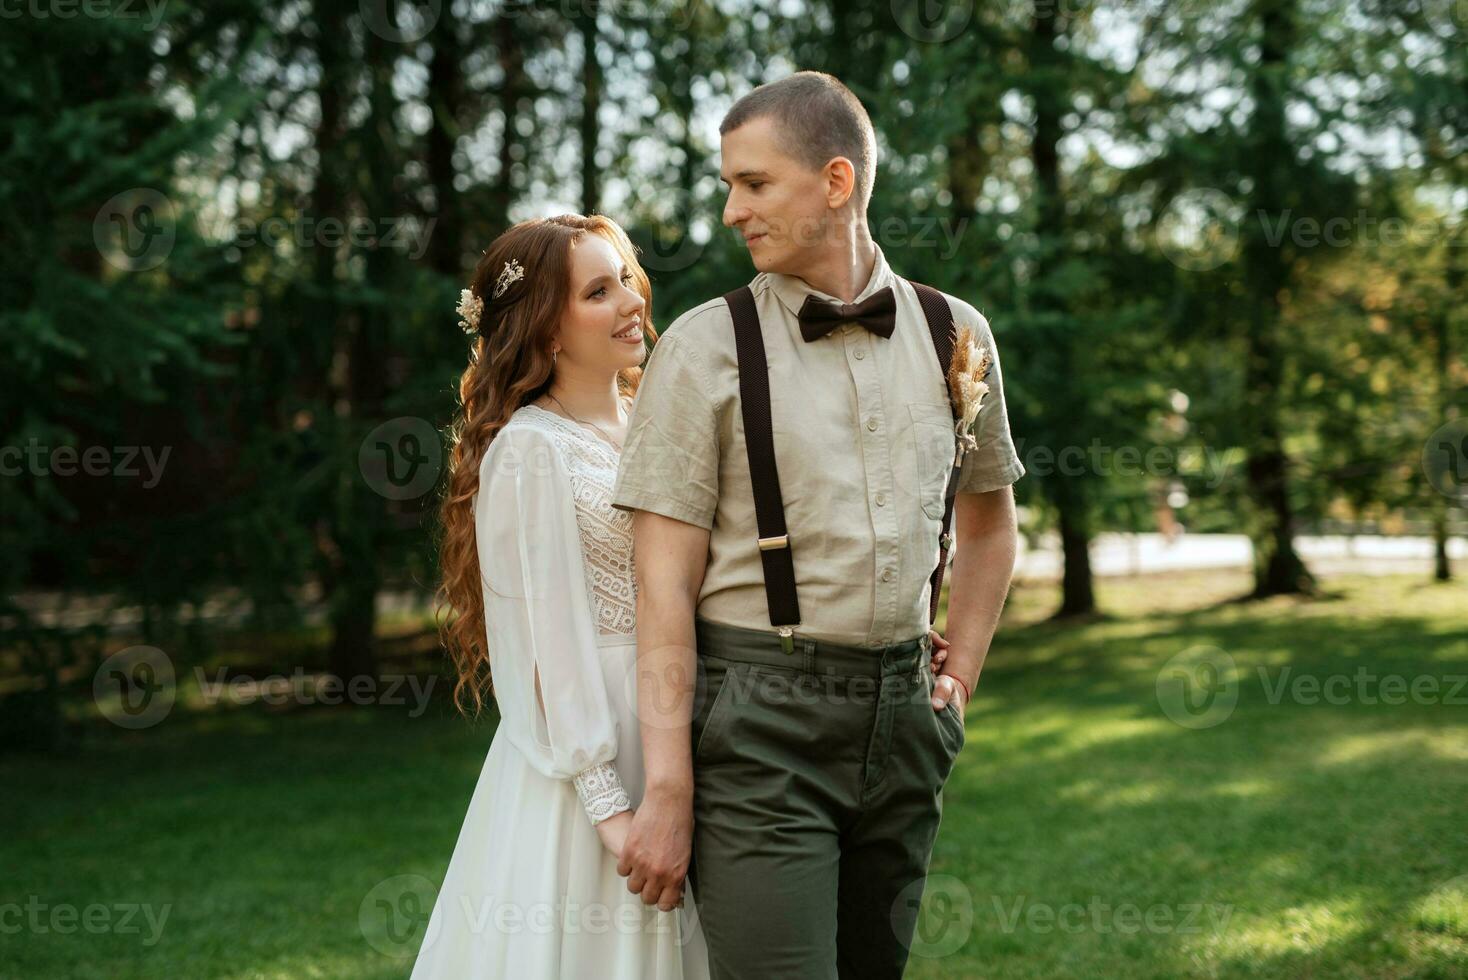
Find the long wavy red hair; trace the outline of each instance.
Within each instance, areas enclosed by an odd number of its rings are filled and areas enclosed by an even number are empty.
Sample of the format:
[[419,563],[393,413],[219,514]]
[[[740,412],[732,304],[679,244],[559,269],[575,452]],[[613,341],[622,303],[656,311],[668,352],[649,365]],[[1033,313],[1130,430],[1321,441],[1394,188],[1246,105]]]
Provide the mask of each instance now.
[[[473,499],[478,488],[479,464],[492,441],[519,408],[541,396],[554,378],[551,344],[571,296],[571,250],[589,233],[606,239],[624,260],[646,305],[642,328],[646,342],[655,342],[657,335],[651,322],[651,285],[626,234],[615,222],[603,216],[566,215],[520,222],[499,236],[485,251],[474,272],[469,289],[484,304],[478,331],[459,385],[458,406],[448,434],[451,447],[446,485],[440,509],[437,621],[440,636],[456,671],[453,701],[462,714],[471,701],[476,715],[482,709],[485,693],[493,695],[480,571],[475,538]],[[519,262],[526,274],[497,298],[492,295],[497,281],[511,258]],[[641,379],[641,367],[621,370],[618,381],[625,400],[632,398]]]

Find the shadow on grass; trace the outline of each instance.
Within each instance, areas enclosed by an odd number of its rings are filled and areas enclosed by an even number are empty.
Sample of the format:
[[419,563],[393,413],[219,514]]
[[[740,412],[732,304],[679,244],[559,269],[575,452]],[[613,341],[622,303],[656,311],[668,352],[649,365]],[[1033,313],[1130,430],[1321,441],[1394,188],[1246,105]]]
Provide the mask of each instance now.
[[[1444,703],[1330,704],[1277,696],[1283,675],[1393,674],[1438,677],[1468,673],[1468,629],[1439,591],[1350,586],[1343,600],[1127,612],[1078,629],[1042,624],[1003,631],[968,712],[968,742],[949,782],[932,872],[958,878],[972,903],[967,935],[946,956],[914,956],[908,976],[1018,980],[1124,976],[1134,980],[1186,977],[1462,978],[1468,951],[1468,891],[1450,886],[1468,867],[1462,814],[1468,797],[1468,712]],[[132,902],[171,908],[159,943],[145,947],[132,934],[29,934],[2,970],[26,976],[403,976],[411,960],[372,949],[358,919],[372,889],[399,874],[441,880],[492,737],[495,716],[465,722],[437,695],[419,717],[383,705],[269,712],[260,705],[177,712],[140,733],[89,722],[83,753],[62,759],[13,756],[0,760],[10,834],[0,841],[0,905],[36,899],[50,905]],[[1232,656],[1240,685],[1234,711],[1214,727],[1190,729],[1171,722],[1158,701],[1157,674],[1174,654],[1201,644]],[[1122,909],[1160,913],[1137,930]]]
[[29,935],[1,973],[24,976],[403,976],[411,960],[386,956],[367,945],[358,922],[359,906],[375,885],[397,874],[419,874],[437,882],[448,860],[495,726],[493,714],[472,725],[438,705],[418,718],[384,707],[348,707],[277,714],[246,708],[171,716],[153,729],[92,739],[85,753],[61,760],[17,756],[0,761],[0,778],[17,792],[10,805],[0,861],[6,868],[0,904],[38,902],[50,909],[122,902],[169,910],[159,943],[149,946],[130,933],[64,934],[53,928]]
[[[1468,697],[1451,679],[1468,675],[1468,635],[1461,618],[1406,614],[1365,618],[1335,600],[1306,606],[1232,605],[1104,621],[1080,633],[1041,623],[1004,633],[968,713],[968,743],[945,792],[945,820],[933,869],[958,876],[974,899],[972,934],[955,955],[923,964],[917,975],[1028,978],[1059,976],[1463,977],[1468,958],[1468,887],[1441,898],[1443,885],[1468,872],[1468,840],[1461,827],[1468,796],[1468,712],[1447,699]],[[1198,644],[1225,650],[1235,663],[1238,703],[1216,726],[1194,729],[1172,722],[1158,700],[1157,675],[1171,656]],[[1434,698],[1371,704],[1354,685],[1332,704],[1313,682],[1364,670],[1373,675],[1439,680]],[[1163,924],[1132,929],[1115,910],[1124,906],[1157,913]],[[1447,909],[1428,915],[1421,906],[1434,900]]]

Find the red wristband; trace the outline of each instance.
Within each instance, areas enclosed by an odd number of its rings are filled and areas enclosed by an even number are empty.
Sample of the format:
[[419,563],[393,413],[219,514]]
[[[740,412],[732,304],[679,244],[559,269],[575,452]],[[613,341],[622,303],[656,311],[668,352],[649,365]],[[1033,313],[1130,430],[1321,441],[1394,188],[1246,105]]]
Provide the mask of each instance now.
[[965,694],[965,706],[971,698],[971,694],[969,688],[955,675],[940,672],[940,676],[945,676],[950,678],[964,690]]

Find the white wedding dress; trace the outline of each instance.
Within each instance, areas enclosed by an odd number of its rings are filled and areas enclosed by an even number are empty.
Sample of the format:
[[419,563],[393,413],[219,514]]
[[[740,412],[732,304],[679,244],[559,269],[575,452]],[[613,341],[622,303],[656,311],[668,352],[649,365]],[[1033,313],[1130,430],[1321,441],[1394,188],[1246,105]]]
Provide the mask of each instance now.
[[700,980],[709,977],[706,949],[691,891],[684,889],[684,908],[663,912],[629,892],[614,855],[602,845],[594,824],[640,803],[645,781],[636,704],[635,592],[631,514],[610,507],[619,454],[611,444],[559,415],[528,404],[498,433],[482,461],[474,509],[492,679],[501,716],[412,971],[413,980]]

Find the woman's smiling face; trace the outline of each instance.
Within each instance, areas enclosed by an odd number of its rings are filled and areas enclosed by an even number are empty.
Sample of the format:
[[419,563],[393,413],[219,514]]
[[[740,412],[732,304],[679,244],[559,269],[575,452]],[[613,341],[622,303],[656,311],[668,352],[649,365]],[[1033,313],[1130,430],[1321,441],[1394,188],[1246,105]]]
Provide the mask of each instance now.
[[573,246],[570,264],[571,292],[557,336],[560,345],[559,364],[569,363],[586,370],[613,371],[641,365],[645,352],[645,300],[635,287],[634,273],[609,241],[597,234],[586,234]]

